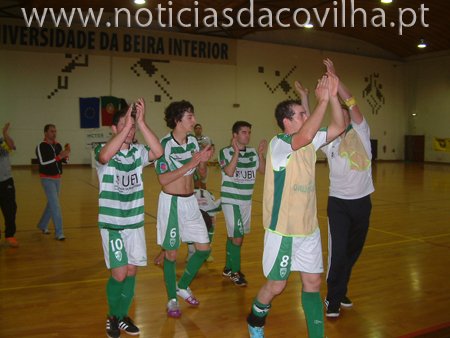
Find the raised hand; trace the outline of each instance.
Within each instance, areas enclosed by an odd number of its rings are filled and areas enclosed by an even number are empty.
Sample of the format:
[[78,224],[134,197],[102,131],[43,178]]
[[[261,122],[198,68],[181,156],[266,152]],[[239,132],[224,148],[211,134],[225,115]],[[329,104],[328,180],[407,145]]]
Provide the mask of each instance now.
[[135,123],[134,119],[131,114],[134,106],[134,104],[133,104],[129,106],[127,112],[125,116],[125,124],[124,128],[128,128],[128,130],[132,128],[132,127]]
[[233,148],[235,152],[239,152],[239,148],[237,144],[237,138],[235,137],[234,136],[231,140],[231,145]]
[[322,78],[318,80],[318,83],[315,90],[316,99],[319,101],[321,100],[325,100],[327,101],[329,100],[328,83],[328,78],[327,76],[323,76]]
[[10,126],[10,123],[6,123],[4,127],[3,128],[3,134],[7,133],[8,130]]
[[145,106],[145,102],[143,98],[139,98],[138,102],[134,104],[134,105],[136,109],[136,120],[139,124],[140,123],[145,121],[145,113],[146,111]]
[[307,88],[303,88],[300,82],[298,81],[296,81],[295,84],[295,86],[297,90],[302,96],[305,95],[307,96],[309,93],[309,89]]
[[214,148],[211,147],[211,145],[208,145],[198,153],[202,154],[201,155],[200,163],[201,162],[207,162],[210,160],[214,153]]
[[334,74],[330,72],[327,72],[328,80],[328,86],[329,94],[334,97],[337,96],[339,84],[339,78]]
[[263,139],[260,143],[258,148],[258,152],[259,156],[264,155],[262,154],[266,151],[267,145],[267,144],[266,140]]
[[323,62],[327,68],[327,72],[329,72],[335,75],[336,75],[336,73],[335,68],[333,62],[329,59],[324,60]]
[[210,145],[209,145],[200,151],[195,151],[189,163],[193,166],[191,167],[195,167],[201,162],[208,162],[212,156],[213,154],[213,150]]

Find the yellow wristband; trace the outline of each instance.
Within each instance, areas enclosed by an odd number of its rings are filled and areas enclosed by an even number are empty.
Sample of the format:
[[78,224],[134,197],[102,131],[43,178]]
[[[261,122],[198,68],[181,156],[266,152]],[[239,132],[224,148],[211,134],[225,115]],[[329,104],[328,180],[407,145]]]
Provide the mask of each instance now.
[[345,105],[351,110],[352,108],[354,108],[352,107],[357,105],[357,103],[354,97],[352,97],[344,101]]
[[12,153],[13,151],[14,150],[10,149],[5,140],[1,145],[5,150],[7,150],[8,153]]

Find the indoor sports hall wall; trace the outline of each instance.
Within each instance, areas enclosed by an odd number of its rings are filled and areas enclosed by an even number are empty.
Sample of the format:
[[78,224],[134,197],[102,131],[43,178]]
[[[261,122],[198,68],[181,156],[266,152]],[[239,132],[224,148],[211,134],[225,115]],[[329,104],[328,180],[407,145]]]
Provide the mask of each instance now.
[[[18,151],[11,157],[12,165],[29,165],[31,159],[35,158],[34,149],[43,138],[43,126],[48,123],[56,124],[60,143],[68,142],[72,145],[71,164],[89,164],[91,150],[86,148],[85,129],[80,128],[79,97],[98,97],[108,95],[124,98],[130,103],[144,96],[147,106],[146,122],[160,138],[170,131],[165,125],[163,110],[171,101],[186,99],[194,104],[197,121],[203,125],[204,134],[210,137],[219,149],[229,144],[232,124],[237,120],[246,120],[253,124],[251,146],[257,147],[262,137],[269,141],[279,131],[273,115],[275,106],[282,100],[299,98],[294,88],[294,80],[300,80],[303,85],[311,89],[310,99],[312,108],[315,103],[313,89],[317,80],[324,72],[322,60],[328,57],[334,61],[340,78],[351,89],[371,127],[372,139],[378,139],[378,158],[386,160],[403,160],[404,135],[411,131],[408,90],[408,70],[413,70],[415,66],[411,63],[405,63],[318,50],[239,40],[237,41],[236,64],[218,64],[180,61],[176,60],[158,60],[157,56],[146,58],[116,57],[84,54],[45,53],[2,50],[0,45],[0,85],[1,113],[0,124],[11,122],[10,135],[14,138]],[[427,119],[420,124],[429,137],[434,125],[448,125],[448,117],[443,115],[441,123]],[[426,101],[430,113],[434,104],[441,109],[440,103],[416,97],[416,108],[421,110]],[[433,61],[423,61],[427,68],[434,68]],[[420,71],[416,78],[427,77],[427,73]],[[426,90],[433,91],[433,83],[429,83]],[[426,149],[426,159],[433,158]],[[324,126],[331,120],[326,116]],[[319,152],[319,158],[324,156]]]
[[414,135],[425,135],[425,161],[450,163],[450,152],[433,151],[433,142],[434,138],[448,139],[447,144],[450,142],[450,75],[449,67],[450,61],[450,56],[446,55],[423,60],[412,61],[407,63],[408,74],[407,81],[409,90],[407,95],[408,123],[409,134]]

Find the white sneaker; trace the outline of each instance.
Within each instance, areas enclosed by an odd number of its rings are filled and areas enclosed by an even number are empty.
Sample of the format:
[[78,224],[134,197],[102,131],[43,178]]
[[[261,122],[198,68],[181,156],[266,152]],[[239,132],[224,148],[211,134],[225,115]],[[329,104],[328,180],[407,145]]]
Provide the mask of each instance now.
[[172,317],[177,318],[181,316],[181,313],[178,302],[176,299],[170,299],[167,305],[167,309],[168,315]]
[[187,289],[181,289],[177,287],[177,295],[187,301],[189,304],[194,305],[198,305],[199,303],[199,301],[194,297],[192,292],[190,288],[188,286]]

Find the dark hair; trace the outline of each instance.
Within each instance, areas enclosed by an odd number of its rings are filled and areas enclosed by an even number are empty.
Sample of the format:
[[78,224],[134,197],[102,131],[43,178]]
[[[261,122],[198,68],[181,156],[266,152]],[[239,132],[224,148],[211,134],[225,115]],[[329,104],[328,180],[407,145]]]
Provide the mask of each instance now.
[[126,115],[128,109],[124,109],[126,108],[118,110],[113,114],[112,121],[112,125],[116,126],[117,127],[120,120],[122,118]]
[[50,127],[54,127],[56,126],[52,124],[48,124],[44,126],[44,132],[47,132],[48,131]]
[[238,134],[241,128],[244,127],[249,127],[251,130],[252,125],[249,123],[245,121],[239,121],[235,122],[232,128],[232,132]]
[[164,115],[165,113],[165,118],[164,118],[168,127],[172,129],[176,128],[176,123],[182,120],[183,117],[186,112],[190,110],[193,114],[194,113],[194,109],[193,105],[189,102],[184,100],[176,102],[172,102],[165,110]]
[[300,100],[286,100],[278,104],[275,110],[275,117],[278,125],[284,132],[284,121],[283,123],[284,118],[286,118],[290,120],[292,120],[295,113],[292,108],[293,106],[297,105],[301,106],[302,104]]
[[201,124],[197,124],[199,123],[195,124],[194,128],[198,127],[196,126],[201,126]]
[[211,229],[212,225],[212,219],[210,215],[206,212],[204,210],[200,210],[201,213],[205,222],[206,227],[208,231]]

